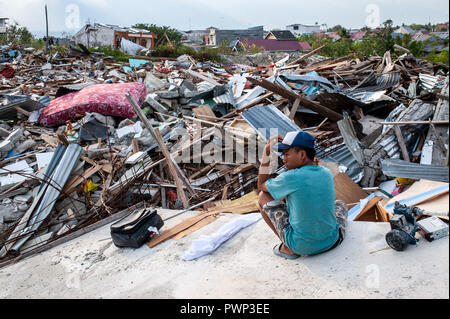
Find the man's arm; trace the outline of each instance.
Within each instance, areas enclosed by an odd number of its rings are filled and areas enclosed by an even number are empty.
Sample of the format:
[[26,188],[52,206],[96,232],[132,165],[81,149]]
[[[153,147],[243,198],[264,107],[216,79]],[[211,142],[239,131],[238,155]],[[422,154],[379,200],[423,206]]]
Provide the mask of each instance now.
[[272,152],[272,148],[277,142],[282,141],[282,137],[278,135],[279,136],[274,136],[269,139],[264,149],[263,154],[263,155],[260,161],[260,165],[258,175],[258,190],[265,192],[269,192],[265,184],[268,179],[270,179],[271,174],[270,171],[270,163]]
[[265,192],[269,192],[268,191],[265,184],[268,179],[270,179],[270,174],[264,174],[261,172],[268,168],[269,164],[265,164],[261,163],[258,174],[258,190]]

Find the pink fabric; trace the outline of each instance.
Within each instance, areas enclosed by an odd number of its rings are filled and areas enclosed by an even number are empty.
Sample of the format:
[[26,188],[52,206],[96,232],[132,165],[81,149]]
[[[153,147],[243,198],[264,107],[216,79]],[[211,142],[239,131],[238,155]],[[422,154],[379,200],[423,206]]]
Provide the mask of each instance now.
[[105,115],[117,116],[129,118],[136,115],[125,95],[129,92],[139,104],[144,102],[146,95],[146,89],[144,83],[134,83],[104,84],[91,85],[77,92],[67,94],[52,101],[48,106],[43,109],[39,119],[39,124],[49,127],[63,124],[68,120],[72,121],[79,115],[84,116],[86,112],[92,113],[93,112]]

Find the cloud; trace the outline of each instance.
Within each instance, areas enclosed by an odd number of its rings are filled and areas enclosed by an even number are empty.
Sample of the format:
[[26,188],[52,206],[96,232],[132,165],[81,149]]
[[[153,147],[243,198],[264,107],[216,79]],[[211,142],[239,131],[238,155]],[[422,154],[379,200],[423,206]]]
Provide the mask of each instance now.
[[318,0],[305,2],[296,0],[249,0],[245,1],[237,0],[173,0],[155,1],[133,0],[0,0],[0,14],[13,19],[30,30],[45,30],[44,6],[47,2],[49,14],[49,27],[51,31],[64,31],[74,33],[74,29],[68,28],[66,21],[69,15],[66,10],[68,5],[75,4],[79,9],[79,18],[81,27],[88,21],[130,26],[136,23],[152,23],[180,29],[204,29],[213,26],[224,29],[246,28],[263,24],[266,30],[277,28],[283,28],[287,25],[295,23],[310,24],[317,22],[321,24],[325,23],[330,27],[339,24],[347,28],[355,28],[364,26],[367,19],[366,5],[371,4],[379,5],[381,22],[391,18],[395,25],[417,23],[434,23],[448,21],[448,2],[444,0],[348,0],[341,1],[329,0]]

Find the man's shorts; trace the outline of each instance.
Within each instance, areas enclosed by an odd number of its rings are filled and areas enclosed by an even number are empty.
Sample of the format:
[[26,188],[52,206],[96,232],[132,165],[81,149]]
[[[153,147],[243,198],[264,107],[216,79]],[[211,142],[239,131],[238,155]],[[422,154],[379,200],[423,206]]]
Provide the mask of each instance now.
[[[278,201],[274,200],[265,204],[263,207],[263,211],[267,214],[279,236],[284,244],[286,244],[284,241],[286,228],[289,226],[289,214],[286,207],[285,203],[282,201]],[[337,222],[339,225],[339,239],[329,250],[333,249],[337,246],[343,241],[345,234],[346,226],[347,222],[348,212],[345,202],[338,200],[335,203],[335,213]]]

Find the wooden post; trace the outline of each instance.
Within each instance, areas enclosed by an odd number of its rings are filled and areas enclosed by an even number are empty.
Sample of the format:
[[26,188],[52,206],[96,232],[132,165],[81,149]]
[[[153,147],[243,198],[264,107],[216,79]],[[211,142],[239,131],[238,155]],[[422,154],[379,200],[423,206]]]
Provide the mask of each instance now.
[[156,128],[155,131],[158,143],[159,144],[164,156],[165,156],[167,165],[168,165],[169,171],[173,178],[175,182],[178,194],[180,197],[183,204],[183,208],[188,208],[189,206],[187,198],[183,188],[182,182],[181,182],[175,169],[174,163],[173,163],[169,153],[158,128]]
[[337,122],[343,119],[342,115],[328,108],[323,106],[319,102],[312,101],[299,95],[294,92],[288,90],[283,87],[263,79],[259,80],[254,78],[248,77],[247,80],[253,84],[258,85],[280,96],[288,99],[293,102],[297,99],[299,99],[303,106],[320,114],[323,116],[328,118],[333,121]]
[[[169,153],[161,135],[158,129],[154,130],[147,118],[144,114],[131,94],[127,94],[126,96],[133,108],[135,112],[144,124],[151,134],[152,136],[158,144],[165,158],[169,168],[169,171],[175,181],[179,195],[183,203],[184,208],[188,208],[188,202],[182,185],[179,178],[176,170],[175,165]],[[187,186],[191,188],[189,183]],[[193,191],[194,195],[196,193]]]
[[404,160],[408,162],[410,162],[409,154],[408,154],[404,140],[400,129],[399,126],[395,125],[394,128],[395,132],[402,154]]
[[48,19],[47,6],[45,3],[45,11],[46,27],[46,47],[48,50],[49,46],[49,41],[48,24]]
[[435,126],[434,125],[430,119],[430,124],[432,131],[433,134],[435,135],[438,145],[442,151],[444,155],[447,153],[447,149],[445,148],[444,144],[436,130]]
[[298,98],[297,98],[294,103],[290,112],[289,117],[291,121],[293,121],[295,117],[297,111],[300,103],[300,99]]
[[133,139],[132,142],[132,151],[134,155],[136,153],[139,152],[139,148],[137,139]]
[[294,65],[297,64],[303,60],[304,60],[309,57],[315,54],[320,51],[320,50],[326,46],[326,44],[323,45],[313,50],[299,58],[295,60],[288,64],[288,66]]

